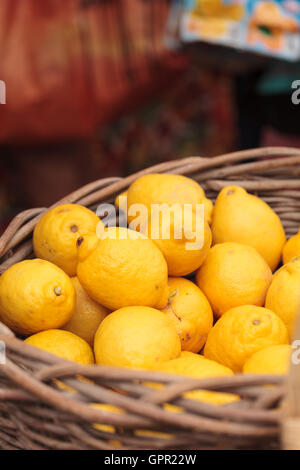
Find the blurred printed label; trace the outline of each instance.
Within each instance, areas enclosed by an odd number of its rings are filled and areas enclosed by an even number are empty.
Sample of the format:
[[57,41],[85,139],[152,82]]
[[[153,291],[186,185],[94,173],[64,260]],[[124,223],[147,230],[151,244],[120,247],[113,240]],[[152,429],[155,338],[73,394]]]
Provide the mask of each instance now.
[[[269,0],[184,0],[184,7],[180,10],[179,29],[179,40],[186,42],[195,41],[202,41],[225,45],[243,50],[256,52],[261,54],[275,56],[294,61],[300,59],[300,0],[295,1]],[[170,15],[178,14],[178,9],[173,8]]]

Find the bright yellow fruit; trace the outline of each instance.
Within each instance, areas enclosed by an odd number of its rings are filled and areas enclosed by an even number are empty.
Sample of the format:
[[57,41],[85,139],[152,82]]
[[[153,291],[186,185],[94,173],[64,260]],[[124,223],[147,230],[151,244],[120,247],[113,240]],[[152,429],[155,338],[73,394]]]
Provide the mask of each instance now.
[[200,351],[206,341],[208,333],[213,324],[213,314],[209,302],[201,290],[192,282],[184,278],[169,278],[169,300],[167,305],[163,311],[167,314],[174,324],[180,338],[182,350],[186,350],[196,353]]
[[214,243],[235,242],[251,246],[256,249],[269,265],[272,271],[276,268],[280,260],[283,246],[286,240],[285,233],[279,217],[268,204],[261,199],[248,193],[242,187],[236,186],[227,186],[221,190],[217,198],[213,214],[212,228],[213,240]]
[[47,212],[44,215],[37,224],[34,230],[33,237],[34,250],[37,257],[50,261],[60,267],[70,276],[76,276],[77,261],[78,254],[76,244],[78,238],[88,232],[96,233],[98,224],[103,227],[101,220],[97,217],[95,213],[85,207],[75,204],[64,204],[55,207]]
[[243,369],[243,373],[256,374],[274,374],[279,375],[288,373],[291,351],[291,346],[286,344],[278,345],[272,346],[254,353],[245,363]]
[[[206,198],[203,190],[199,184],[193,180],[182,175],[164,174],[150,174],[138,178],[129,188],[127,193],[128,219],[130,223],[130,227],[142,232],[154,241],[163,253],[167,261],[169,274],[173,276],[184,276],[196,270],[202,263],[211,244],[211,232],[208,224],[212,219],[213,203]],[[204,220],[201,220],[200,205],[204,205]]]
[[52,328],[58,328],[65,324],[71,316],[75,305],[75,291],[71,281],[67,274],[55,265],[47,261],[39,259],[27,260],[17,263],[4,272],[0,278],[0,320],[15,332],[25,335]]
[[82,241],[79,248],[79,261],[77,271],[78,278],[82,286],[93,299],[111,310],[132,305],[142,305],[154,307],[161,309],[167,304],[168,296],[168,275],[166,262],[162,254],[153,242],[142,234],[125,228],[112,228],[105,229],[100,240],[95,236],[91,235],[82,237]]
[[174,276],[184,276],[198,269],[202,264],[211,246],[212,239],[210,227],[204,220],[202,225],[200,219],[194,211],[187,215],[183,215],[182,210],[182,206],[178,206],[169,218],[164,211],[168,212],[168,208],[158,214],[152,216],[148,221],[148,228],[143,226],[141,231],[151,238],[161,251],[167,262],[169,275]]
[[24,341],[27,343],[38,348],[61,357],[67,360],[74,361],[84,365],[94,364],[94,358],[92,350],[86,341],[70,332],[56,329],[51,329],[49,330],[40,332],[29,337]]
[[115,204],[119,209],[120,207],[120,197],[127,197],[127,195],[128,191],[126,191],[128,190],[124,191],[118,195],[115,199]]
[[157,431],[143,430],[134,430],[134,434],[137,436],[155,438],[168,439],[172,439],[173,435],[170,434]]
[[284,264],[288,263],[291,259],[295,257],[300,256],[300,230],[296,235],[292,236],[286,243],[283,248],[282,257],[283,261],[283,265]]
[[[181,353],[180,357],[158,365],[155,370],[162,372],[178,375],[191,378],[206,378],[222,376],[229,376],[233,375],[232,370],[214,361],[208,359],[198,354],[185,351]],[[240,398],[237,395],[226,393],[203,390],[195,390],[184,394],[185,398],[209,402],[213,404],[224,404],[236,401]]]
[[182,175],[168,174],[149,174],[141,177],[131,184],[127,192],[128,220],[131,221],[135,214],[130,214],[130,207],[134,204],[142,204],[146,206],[148,211],[148,216],[150,216],[152,204],[166,204],[170,205],[177,204],[190,204],[194,207],[198,204],[204,204],[205,208],[205,219],[209,222],[211,221],[213,206],[212,202],[207,199],[202,188],[197,182],[192,179]]
[[249,246],[236,243],[227,242],[213,246],[210,250],[204,262],[198,271],[196,277],[196,282],[208,299],[216,316],[220,316],[230,309],[237,306],[250,304],[263,307],[267,290],[271,282],[272,274],[270,269],[266,262],[254,248]]
[[[138,436],[149,437],[155,437],[169,439],[173,436],[172,435],[160,432],[147,430],[133,430],[133,433]],[[102,410],[103,411],[107,411],[113,413],[122,414],[126,412],[122,409],[113,405],[96,403],[91,405],[91,407]],[[95,423],[93,427],[98,430],[110,433],[115,433],[116,431],[115,427],[111,425]],[[111,440],[107,443],[118,447],[122,447],[121,441]]]
[[282,320],[274,313],[266,308],[249,305],[239,306],[228,311],[218,320],[210,331],[208,337],[204,350],[204,356],[209,359],[214,360],[230,368],[235,372],[240,372],[246,362],[254,353],[270,346],[288,343],[288,332]]
[[167,174],[149,174],[141,177],[131,184],[128,190],[128,210],[132,204],[144,204],[148,209],[150,216],[151,206],[153,204],[161,204],[165,203],[169,205],[178,203],[181,204],[190,204],[194,205],[203,203],[203,199],[205,198],[205,193],[199,184],[190,178],[181,175]]
[[[96,409],[99,409],[105,412],[109,412],[119,414],[123,414],[124,412],[125,411],[121,408],[117,407],[116,406],[103,403],[94,403],[90,405],[90,406]],[[106,424],[95,423],[93,426],[94,428],[104,432],[113,433],[116,431],[114,426]]]
[[214,209],[213,203],[210,199],[206,198],[205,197],[203,201],[204,207],[204,212],[205,220],[211,225],[213,217],[213,213]]
[[82,338],[92,346],[93,346],[94,337],[95,333],[103,319],[104,319],[109,312],[106,308],[93,300],[86,292],[81,285],[77,277],[73,277],[71,280],[76,292],[76,302],[74,311],[70,319],[63,327],[63,329],[71,332]]
[[158,310],[148,307],[140,307],[139,306],[122,308],[112,313],[105,318],[99,327],[95,335],[94,348],[96,363],[113,366],[139,368],[150,368],[160,363],[179,356],[181,349],[180,341],[175,328],[168,316]]
[[275,312],[283,321],[287,327],[290,337],[292,337],[295,320],[300,311],[300,257],[296,257],[283,266],[275,273],[274,273],[272,281],[267,293],[265,306]]

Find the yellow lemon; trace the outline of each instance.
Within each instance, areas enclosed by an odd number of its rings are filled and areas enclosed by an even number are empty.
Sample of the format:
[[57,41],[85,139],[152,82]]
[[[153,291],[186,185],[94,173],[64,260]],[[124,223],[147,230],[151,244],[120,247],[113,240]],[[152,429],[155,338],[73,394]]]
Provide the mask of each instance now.
[[102,321],[109,312],[106,308],[93,300],[86,292],[81,285],[77,277],[73,277],[71,280],[76,292],[76,304],[72,315],[70,319],[63,327],[63,329],[72,332],[86,341],[93,347],[94,336],[97,329]]
[[265,260],[273,271],[279,263],[281,256],[283,246],[286,240],[285,233],[279,217],[268,204],[261,199],[246,192],[242,187],[236,186],[227,186],[221,190],[217,198],[213,215],[212,227],[213,243],[235,242],[251,246],[256,249]]
[[101,220],[97,217],[95,213],[85,207],[75,204],[64,204],[55,207],[47,212],[43,216],[39,221],[34,229],[33,238],[34,250],[37,257],[50,261],[60,267],[70,276],[76,276],[77,258],[78,254],[76,244],[77,239],[83,234],[90,232],[96,233],[98,224],[103,227]]
[[243,373],[256,374],[275,374],[282,375],[288,373],[291,351],[291,346],[286,344],[278,345],[272,346],[254,353],[245,363],[243,369]]
[[180,338],[182,350],[192,351],[196,353],[201,350],[206,341],[208,333],[213,324],[213,312],[207,299],[200,289],[192,282],[184,278],[169,278],[169,300],[167,305],[163,311],[167,314],[174,324]]
[[188,211],[185,215],[182,210],[182,206],[177,206],[170,214],[168,206],[165,206],[160,212],[152,215],[148,220],[148,226],[142,225],[141,231],[151,238],[161,251],[166,259],[168,267],[168,271],[171,276],[184,276],[194,271],[200,267],[208,253],[212,240],[211,231],[208,223],[201,219],[201,215],[198,216],[194,211]]
[[[205,218],[210,225],[212,221],[213,207],[214,209],[213,203],[211,200],[205,197],[202,201],[203,205],[204,203],[204,208]],[[127,198],[128,194],[127,190],[119,194],[115,199],[115,204],[119,209],[120,207],[120,199],[121,197],[125,198],[126,196],[126,200],[127,202]],[[125,206],[123,206],[127,208],[127,203],[126,201]]]
[[[198,354],[185,351],[181,353],[179,358],[171,360],[156,366],[155,370],[162,372],[178,375],[191,378],[208,378],[222,376],[232,376],[233,374],[232,370],[212,360],[210,360]],[[208,390],[196,390],[194,391],[186,392],[184,395],[185,398],[208,402],[214,404],[223,404],[230,403],[239,399],[237,395],[227,393],[210,391]]]
[[[99,409],[105,412],[110,412],[112,413],[121,414],[125,413],[124,410],[116,406],[103,403],[94,403],[90,405],[90,406],[96,409]],[[114,426],[106,424],[95,423],[93,426],[94,428],[99,430],[102,431],[110,433],[115,433],[116,431]]]
[[153,242],[142,234],[129,229],[112,227],[105,229],[100,240],[95,235],[81,237],[81,243],[79,249],[79,261],[77,271],[78,278],[82,286],[92,298],[111,310],[132,305],[142,305],[159,308],[164,308],[168,299],[168,275],[166,262],[162,254]]
[[204,212],[205,220],[209,223],[207,224],[211,225],[213,217],[213,213],[214,209],[213,202],[209,199],[205,197],[203,201],[204,207]]
[[[212,202],[207,199],[201,186],[193,180],[182,175],[164,174],[150,174],[138,178],[129,188],[127,194],[127,211],[130,227],[143,232],[154,241],[163,253],[167,261],[169,274],[173,276],[184,276],[196,270],[202,263],[211,244],[211,232],[208,224],[211,220],[213,207]],[[204,205],[204,217],[199,213]]]
[[[157,437],[161,438],[170,439],[172,435],[160,432],[147,430],[134,430],[133,433],[138,436],[147,437]],[[106,411],[114,413],[122,414],[126,412],[122,409],[113,405],[105,404],[101,404],[97,403],[95,404],[91,404],[91,407],[102,410],[102,411]],[[97,423],[92,425],[94,428],[99,430],[111,433],[115,433],[116,431],[115,427],[111,425]],[[110,441],[111,445],[122,446],[122,444],[118,441]]]
[[272,281],[267,293],[265,306],[275,312],[283,321],[286,324],[290,337],[292,337],[295,320],[300,311],[300,257],[296,257],[283,266],[275,273],[274,273]]
[[123,197],[127,197],[127,195],[128,191],[126,191],[128,190],[124,191],[118,195],[117,196],[115,199],[115,204],[119,209],[120,207],[120,198]]
[[185,411],[182,408],[172,404],[166,403],[163,406],[163,408],[167,411],[175,413],[179,413]]
[[52,328],[59,328],[68,321],[72,314],[75,304],[75,291],[71,281],[67,274],[58,267],[47,261],[39,259],[27,260],[17,263],[4,272],[0,278],[0,320],[17,333],[25,335]]
[[266,262],[254,248],[249,246],[236,243],[227,242],[215,245],[210,250],[203,264],[198,271],[196,277],[196,282],[208,299],[216,316],[219,317],[231,308],[241,305],[251,304],[263,307],[267,290],[271,282],[272,274],[270,269]]
[[138,436],[144,437],[148,437],[152,438],[152,437],[156,438],[167,439],[172,439],[173,436],[170,434],[157,431],[143,430],[134,430],[134,434]]
[[190,204],[194,206],[197,204],[202,204],[205,197],[205,193],[199,184],[190,178],[181,175],[167,174],[149,174],[141,177],[131,184],[128,190],[127,196],[128,198],[128,208],[129,214],[128,219],[131,220],[130,207],[134,204],[142,204],[146,206],[150,214],[152,204],[166,204],[170,205],[177,204]]
[[[205,218],[207,222],[211,222],[213,207],[212,202],[205,197],[204,191],[198,183],[192,179],[182,175],[168,174],[149,174],[141,177],[131,184],[127,192],[127,197],[128,219],[130,222],[135,216],[133,208],[130,207],[136,204],[143,204],[147,209],[149,218],[151,211],[152,204],[165,204],[169,205],[180,204],[190,204],[194,208],[199,204],[204,204]],[[123,192],[120,196],[125,194]]]
[[228,311],[218,320],[210,331],[208,337],[204,350],[204,356],[209,359],[214,360],[230,368],[235,372],[240,372],[246,362],[252,354],[273,345],[284,344],[288,344],[288,332],[282,320],[274,313],[266,308],[249,305],[239,306]]
[[94,364],[94,358],[92,350],[86,341],[74,334],[67,331],[55,329],[50,329],[50,330],[39,332],[29,337],[24,341],[27,343],[38,348],[61,357],[67,360],[74,361],[84,365]]
[[[66,384],[62,381],[57,379],[53,379],[53,381],[57,387],[61,390],[71,393],[77,393],[77,390],[70,386]],[[78,375],[76,375],[76,377],[79,381],[91,384],[93,384],[93,382],[85,377]],[[86,365],[85,363],[84,365]]]
[[283,248],[282,255],[283,262],[284,264],[288,263],[291,259],[295,257],[300,256],[300,230],[296,235],[292,236],[285,244]]
[[96,363],[101,364],[115,366],[139,368],[147,368],[152,367],[156,364],[179,356],[181,350],[180,341],[175,328],[168,316],[161,312],[150,307],[142,307],[136,306],[122,308],[112,313],[105,318],[99,327],[95,335],[94,348]]

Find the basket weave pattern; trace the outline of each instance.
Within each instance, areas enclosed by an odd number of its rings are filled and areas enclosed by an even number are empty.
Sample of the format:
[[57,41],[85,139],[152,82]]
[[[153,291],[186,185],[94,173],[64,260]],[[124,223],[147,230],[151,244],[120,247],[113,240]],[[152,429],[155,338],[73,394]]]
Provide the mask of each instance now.
[[[0,366],[0,446],[4,449],[144,449],[279,448],[282,420],[286,413],[289,418],[286,435],[290,435],[290,419],[300,428],[299,423],[293,415],[300,413],[300,406],[294,388],[299,381],[294,365],[288,380],[280,376],[248,376],[239,375],[207,379],[190,379],[161,373],[131,370],[102,366],[84,366],[69,362],[23,343],[4,325],[0,324],[0,339],[6,343],[6,363]],[[99,180],[87,185],[56,203],[78,203],[93,209],[102,202],[109,202],[142,174],[162,172],[187,175],[200,183],[210,199],[215,200],[217,194],[225,185],[238,184],[265,200],[279,214],[288,237],[297,232],[300,224],[300,149],[278,147],[243,151],[212,158],[193,157],[160,164],[125,178],[108,178]],[[25,211],[16,216],[0,239],[0,274],[17,261],[32,257],[32,232],[36,223],[47,209],[38,208]],[[240,394],[241,400],[226,406],[213,405],[183,398],[182,393],[199,388]],[[91,407],[91,403],[108,403],[122,408],[126,412],[118,414]],[[183,413],[172,413],[161,406],[166,402],[175,404],[183,409]],[[113,432],[93,427],[94,422],[113,426]],[[157,382],[166,385],[158,389],[149,388],[144,382]],[[56,379],[68,386],[63,388]],[[282,406],[287,400],[289,406]],[[287,448],[290,442],[283,442]]]

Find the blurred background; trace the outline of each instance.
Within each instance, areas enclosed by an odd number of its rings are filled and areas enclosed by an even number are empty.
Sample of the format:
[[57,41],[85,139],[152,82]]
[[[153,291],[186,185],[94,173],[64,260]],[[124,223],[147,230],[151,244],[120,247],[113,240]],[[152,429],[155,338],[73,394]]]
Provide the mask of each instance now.
[[1,87],[0,106],[0,234],[14,214],[29,207],[45,207],[79,187],[98,178],[115,175],[123,176],[162,161],[197,155],[210,157],[240,149],[270,145],[300,146],[300,106],[292,102],[292,83],[300,77],[300,1],[217,0],[0,0],[0,81]]

